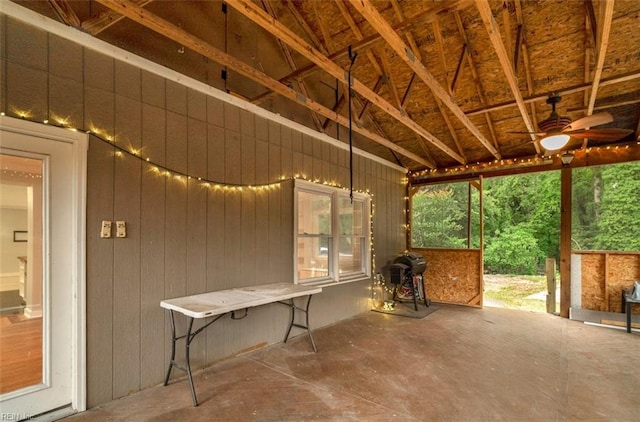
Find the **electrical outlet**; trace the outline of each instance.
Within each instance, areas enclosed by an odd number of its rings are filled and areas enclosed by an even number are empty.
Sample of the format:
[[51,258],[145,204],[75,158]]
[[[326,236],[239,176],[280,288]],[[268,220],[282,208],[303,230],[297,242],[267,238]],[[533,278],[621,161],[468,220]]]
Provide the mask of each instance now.
[[126,225],[125,221],[116,221],[116,237],[119,238],[125,238],[126,236]]
[[111,229],[112,223],[111,221],[103,220],[101,226],[100,237],[103,238],[111,238]]

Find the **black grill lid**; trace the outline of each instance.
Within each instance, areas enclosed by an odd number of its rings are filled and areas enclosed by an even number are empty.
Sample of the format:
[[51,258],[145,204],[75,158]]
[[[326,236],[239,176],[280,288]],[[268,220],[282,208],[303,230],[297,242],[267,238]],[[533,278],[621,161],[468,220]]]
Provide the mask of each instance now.
[[397,257],[394,261],[394,263],[400,263],[409,266],[414,274],[422,274],[426,269],[427,264],[423,256],[417,253],[410,252]]

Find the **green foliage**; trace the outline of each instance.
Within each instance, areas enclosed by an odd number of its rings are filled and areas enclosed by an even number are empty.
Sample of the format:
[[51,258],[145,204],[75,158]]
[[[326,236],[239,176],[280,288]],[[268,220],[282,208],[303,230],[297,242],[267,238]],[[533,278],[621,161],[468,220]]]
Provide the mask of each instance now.
[[412,209],[412,247],[443,247],[447,248],[464,247],[467,241],[466,226],[466,213],[467,203],[466,196],[459,186],[448,184],[447,185],[427,186],[422,188],[413,196]]
[[578,169],[574,171],[573,190],[572,219],[573,223],[572,232],[573,248],[587,250],[640,251],[640,209],[638,205],[640,201],[640,162],[630,162],[614,165]]
[[536,239],[530,229],[527,225],[522,224],[506,228],[504,232],[497,234],[486,247],[484,255],[485,263],[485,267],[492,272],[506,274],[535,274],[541,261],[545,258],[544,253],[540,248]]
[[640,167],[635,163],[626,163],[602,168],[602,199],[599,219],[597,223],[597,233],[595,237],[595,249],[625,251],[640,250]]
[[[545,257],[559,257],[559,245],[560,181],[558,172],[547,172],[497,178],[486,180],[484,185],[485,221],[485,268],[491,272],[505,272],[516,274],[535,274],[543,269]],[[530,255],[523,258],[524,252]],[[521,246],[518,242],[524,242]]]
[[[485,179],[483,196],[484,208],[485,270],[496,273],[535,274],[544,270],[545,257],[559,259],[560,223],[560,175],[558,171]],[[621,164],[577,169],[573,171],[572,216],[572,248],[582,250],[593,250],[640,251],[640,161]],[[412,245],[416,247],[467,247],[468,183],[461,182],[424,187],[412,198]],[[479,247],[479,214],[478,197],[471,188],[471,247]]]

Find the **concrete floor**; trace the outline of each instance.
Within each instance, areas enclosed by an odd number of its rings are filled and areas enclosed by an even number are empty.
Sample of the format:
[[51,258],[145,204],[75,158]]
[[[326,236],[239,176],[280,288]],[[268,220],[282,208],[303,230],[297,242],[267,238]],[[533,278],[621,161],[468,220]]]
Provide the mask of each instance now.
[[314,355],[306,336],[216,364],[197,373],[194,380],[201,405],[193,408],[186,379],[181,378],[166,387],[160,386],[137,393],[69,418],[68,422],[120,420],[177,421],[484,421],[634,421],[640,419],[640,334],[593,326],[545,314],[494,308],[477,309],[435,304],[439,309],[422,320],[369,312],[335,325],[313,331],[319,351]]

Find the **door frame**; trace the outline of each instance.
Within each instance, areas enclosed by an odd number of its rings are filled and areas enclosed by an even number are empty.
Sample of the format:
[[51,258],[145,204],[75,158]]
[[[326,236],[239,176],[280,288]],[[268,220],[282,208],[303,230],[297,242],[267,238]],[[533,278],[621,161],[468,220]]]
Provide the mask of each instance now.
[[73,222],[72,234],[73,240],[72,267],[72,319],[71,406],[73,411],[78,412],[86,410],[86,242],[86,203],[88,134],[71,129],[67,129],[0,115],[0,135],[4,132],[8,132],[67,143],[72,145],[73,177],[74,181],[71,187],[73,201],[72,208]]

